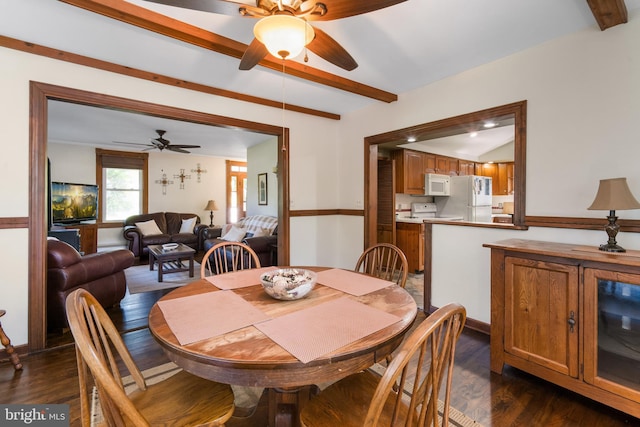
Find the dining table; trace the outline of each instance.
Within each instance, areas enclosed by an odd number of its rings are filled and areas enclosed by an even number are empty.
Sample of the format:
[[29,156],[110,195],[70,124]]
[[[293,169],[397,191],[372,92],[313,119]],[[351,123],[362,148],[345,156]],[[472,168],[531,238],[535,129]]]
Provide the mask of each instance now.
[[[203,378],[238,386],[265,388],[257,405],[252,411],[237,410],[226,426],[299,426],[299,410],[319,391],[319,385],[328,384],[368,368],[386,358],[401,342],[415,320],[418,308],[414,299],[405,289],[391,282],[345,269],[325,267],[267,267],[222,274],[201,278],[174,290],[159,299],[149,312],[149,329],[170,360],[186,371]],[[261,286],[260,276],[277,268],[311,270],[317,274],[317,282],[309,294],[298,300],[278,300],[268,295]]]

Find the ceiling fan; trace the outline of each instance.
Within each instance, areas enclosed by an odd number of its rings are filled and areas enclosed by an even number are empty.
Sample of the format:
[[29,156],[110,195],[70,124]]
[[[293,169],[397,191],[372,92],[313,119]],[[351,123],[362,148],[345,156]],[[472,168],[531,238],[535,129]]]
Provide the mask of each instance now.
[[266,29],[268,20],[282,22],[269,22],[274,26],[284,27],[290,25],[298,25],[298,33],[301,33],[302,45],[297,53],[284,49],[271,52],[274,56],[284,58],[297,56],[304,46],[322,58],[339,67],[349,71],[355,69],[358,65],[351,55],[336,41],[325,32],[316,27],[312,27],[307,21],[325,21],[344,18],[374,11],[400,3],[407,0],[256,0],[256,6],[227,0],[145,0],[155,3],[220,14],[253,18],[261,18],[254,28],[255,37],[242,57],[239,68],[243,70],[249,70],[257,64],[270,52],[265,44],[263,33]]
[[191,153],[184,148],[199,148],[202,146],[197,145],[171,144],[169,140],[168,140],[163,137],[166,132],[165,130],[156,130],[157,135],[158,133],[158,138],[151,139],[151,144],[143,144],[131,143],[125,142],[113,141],[115,143],[135,145],[144,145],[149,147],[143,150],[145,151],[153,149],[157,149],[161,151],[165,149],[176,152],[185,153]]

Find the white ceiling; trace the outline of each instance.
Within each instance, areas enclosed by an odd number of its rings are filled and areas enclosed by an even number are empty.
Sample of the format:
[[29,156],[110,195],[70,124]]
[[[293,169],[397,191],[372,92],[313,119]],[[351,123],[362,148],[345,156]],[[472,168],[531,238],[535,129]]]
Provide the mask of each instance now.
[[[397,94],[401,97],[403,93],[463,71],[579,30],[600,31],[585,0],[410,0],[385,9],[363,15],[333,21],[313,23],[340,43],[358,61],[359,67],[349,73],[309,53],[309,66],[370,86]],[[280,73],[258,66],[248,71],[238,71],[239,60],[159,35],[58,1],[46,0],[0,0],[0,9],[11,13],[0,13],[0,34],[18,39],[184,80],[278,101],[282,98],[283,77]],[[147,142],[155,135],[155,129],[167,129],[167,138],[176,144],[199,144],[203,149],[193,149],[194,153],[237,157],[243,148],[262,141],[262,136],[229,133],[219,137],[211,127],[180,123],[145,117],[118,117],[112,112],[85,107],[81,110],[52,105],[49,134],[51,141],[105,143],[112,141]],[[343,115],[379,101],[287,76],[284,82],[287,103]],[[138,5],[158,11],[213,32],[249,44],[252,38],[253,19],[218,15],[165,6],[140,0],[128,0]],[[624,0],[631,19],[640,7],[640,0]],[[222,153],[214,144],[221,139],[231,143],[229,153]]]

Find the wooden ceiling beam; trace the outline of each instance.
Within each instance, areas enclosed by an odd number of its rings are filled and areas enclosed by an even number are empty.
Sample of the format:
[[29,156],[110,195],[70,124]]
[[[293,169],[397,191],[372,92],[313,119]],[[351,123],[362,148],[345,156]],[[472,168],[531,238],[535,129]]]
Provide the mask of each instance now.
[[[194,45],[213,51],[240,59],[248,46],[242,43],[208,31],[122,0],[59,0],[65,3],[114,19]],[[388,103],[397,101],[398,95],[394,94],[292,61],[288,61],[284,73],[309,81]],[[264,67],[282,72],[282,65],[281,60],[268,55],[258,64]]]
[[616,25],[628,22],[628,14],[624,0],[586,0],[601,30],[603,31]]

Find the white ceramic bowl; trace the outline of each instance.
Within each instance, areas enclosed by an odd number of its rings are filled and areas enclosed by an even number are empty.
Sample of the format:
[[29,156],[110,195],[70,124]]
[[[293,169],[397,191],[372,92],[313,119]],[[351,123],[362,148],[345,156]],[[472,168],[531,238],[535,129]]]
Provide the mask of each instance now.
[[303,269],[276,269],[262,274],[260,278],[264,289],[267,294],[276,299],[283,300],[296,300],[304,297],[314,288],[317,278],[316,273],[312,271]]

